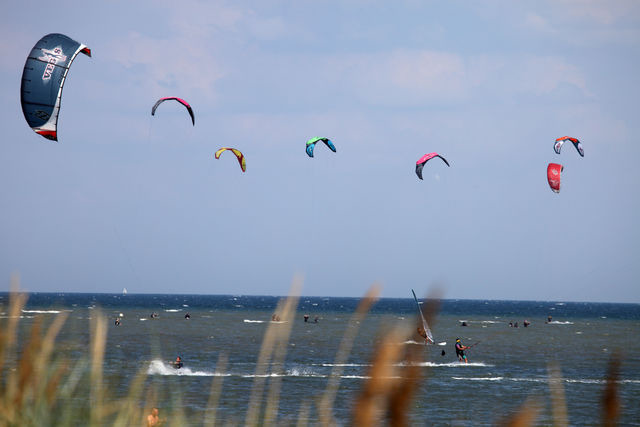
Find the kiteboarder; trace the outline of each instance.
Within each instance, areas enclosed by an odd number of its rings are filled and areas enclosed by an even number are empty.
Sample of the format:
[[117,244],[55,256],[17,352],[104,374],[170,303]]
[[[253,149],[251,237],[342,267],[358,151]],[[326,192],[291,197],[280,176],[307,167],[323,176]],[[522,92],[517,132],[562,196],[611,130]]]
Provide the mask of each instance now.
[[460,362],[468,363],[468,360],[465,354],[464,355],[464,350],[471,348],[462,344],[460,338],[456,338],[456,342],[455,346],[456,354]]
[[173,363],[175,369],[180,369],[183,365],[183,363],[180,356],[177,356],[176,360]]

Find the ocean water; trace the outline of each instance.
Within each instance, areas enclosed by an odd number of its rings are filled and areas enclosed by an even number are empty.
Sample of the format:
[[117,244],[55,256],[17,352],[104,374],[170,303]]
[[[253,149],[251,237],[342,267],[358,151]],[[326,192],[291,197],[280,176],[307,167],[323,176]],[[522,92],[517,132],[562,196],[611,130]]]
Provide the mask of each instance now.
[[[640,322],[640,305],[558,302],[444,300],[432,328],[436,345],[426,347],[408,338],[404,345],[419,346],[424,357],[420,363],[424,378],[413,400],[410,417],[414,425],[491,425],[513,412],[529,398],[536,398],[542,407],[539,424],[552,423],[549,394],[548,367],[553,361],[560,367],[571,426],[599,424],[601,403],[609,359],[616,352],[622,360],[618,389],[623,407],[621,425],[640,425],[640,344],[636,338]],[[31,324],[38,315],[47,319],[65,310],[70,315],[58,340],[70,360],[86,356],[86,347],[89,340],[89,318],[99,311],[110,318],[104,367],[106,385],[117,393],[126,394],[133,378],[142,371],[148,374],[147,380],[159,390],[157,398],[161,411],[181,406],[190,425],[202,425],[219,356],[224,353],[228,358],[217,414],[219,419],[242,423],[246,412],[261,344],[279,298],[251,296],[61,294],[32,293],[22,314],[20,340],[24,340]],[[297,421],[302,408],[309,404],[308,422],[317,421],[316,402],[325,389],[335,361],[338,347],[358,303],[359,298],[301,297],[293,323],[284,366],[268,374],[266,380],[279,376],[282,381],[278,417],[279,423],[292,424]],[[413,299],[380,299],[362,323],[347,362],[343,366],[334,412],[339,423],[349,425],[353,403],[367,378],[376,344],[384,331],[399,323],[415,321],[416,309]],[[477,344],[468,352],[469,364],[457,363],[454,348],[456,336],[468,345]],[[182,357],[185,366],[179,370],[173,369],[169,362],[178,355]],[[0,294],[0,317],[6,317],[7,294]],[[121,314],[122,324],[116,327],[112,321]],[[303,322],[303,314],[310,314],[310,323]],[[509,327],[509,322],[518,322],[519,328]],[[523,328],[525,318],[532,324]]]

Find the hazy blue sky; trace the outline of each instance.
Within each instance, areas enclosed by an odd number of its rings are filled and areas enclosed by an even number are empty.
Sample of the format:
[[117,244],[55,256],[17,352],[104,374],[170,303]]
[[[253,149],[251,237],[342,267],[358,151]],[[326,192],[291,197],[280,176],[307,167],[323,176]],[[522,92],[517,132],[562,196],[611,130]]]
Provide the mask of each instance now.
[[[31,291],[132,292],[286,295],[294,273],[303,274],[305,295],[360,296],[375,280],[383,284],[383,297],[409,297],[411,288],[424,295],[435,282],[441,284],[446,298],[518,299],[640,302],[640,166],[640,78],[640,2],[575,0],[462,2],[458,1],[153,1],[128,2],[6,1],[0,16],[0,129],[0,273],[8,285],[11,272],[19,272],[23,287]],[[49,142],[28,129],[20,107],[20,79],[27,54],[41,36],[60,31],[92,49],[93,59],[80,55],[72,65],[63,94],[57,143]],[[161,96],[179,96],[189,101],[195,110],[195,128],[179,104],[164,104],[152,118],[150,108]],[[545,178],[549,161],[565,165],[561,194],[551,192]],[[337,148],[336,154],[319,145],[314,160],[305,156],[305,141],[312,136],[330,136]],[[586,150],[584,159],[568,144],[559,156],[553,152],[554,139],[566,135],[578,137]],[[437,159],[426,164],[423,182],[414,173],[416,159],[435,150],[450,160],[450,169]],[[215,161],[213,152],[224,145],[244,151],[248,170],[243,174],[230,153]]]

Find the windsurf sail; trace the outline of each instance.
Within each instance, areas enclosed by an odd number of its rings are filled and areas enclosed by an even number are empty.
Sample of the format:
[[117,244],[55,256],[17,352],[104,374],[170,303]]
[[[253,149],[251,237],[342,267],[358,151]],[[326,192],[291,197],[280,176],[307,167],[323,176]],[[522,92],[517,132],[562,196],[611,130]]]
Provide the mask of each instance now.
[[414,290],[412,288],[412,292],[422,323],[422,331],[419,331],[421,336],[425,337],[425,345],[427,342],[434,343],[434,339],[433,338],[432,333],[424,316]]

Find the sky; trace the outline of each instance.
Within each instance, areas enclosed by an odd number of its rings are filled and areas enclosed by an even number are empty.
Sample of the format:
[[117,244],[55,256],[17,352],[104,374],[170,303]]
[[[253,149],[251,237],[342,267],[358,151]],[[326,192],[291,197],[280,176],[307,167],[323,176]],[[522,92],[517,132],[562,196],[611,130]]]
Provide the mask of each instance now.
[[[286,295],[296,274],[304,278],[303,296],[362,296],[375,281],[381,284],[383,297],[410,298],[412,288],[422,295],[437,286],[445,298],[475,299],[640,302],[639,143],[640,2],[634,1],[551,0],[530,2],[496,1],[182,1],[7,1],[0,16],[0,129],[0,273],[8,288],[11,274],[19,274],[22,288],[34,292],[97,292],[164,293]],[[29,129],[20,107],[20,81],[27,54],[42,35],[60,32],[92,48],[92,58],[79,54],[67,75],[58,125],[59,143],[47,141]],[[157,98],[176,95],[190,102],[195,114],[195,127],[179,103],[163,103],[152,118],[150,111]],[[549,162],[564,164],[560,194],[550,191],[545,173]],[[315,136],[332,138],[338,152],[317,145],[313,160],[305,155],[305,140]],[[246,155],[247,170],[244,174],[230,152],[215,160],[212,155],[219,147],[236,147]],[[568,143],[558,156],[552,148],[556,138],[567,135],[581,139],[584,158]],[[428,152],[439,152],[452,166],[435,159],[425,165],[422,182],[415,174],[415,161]]]

